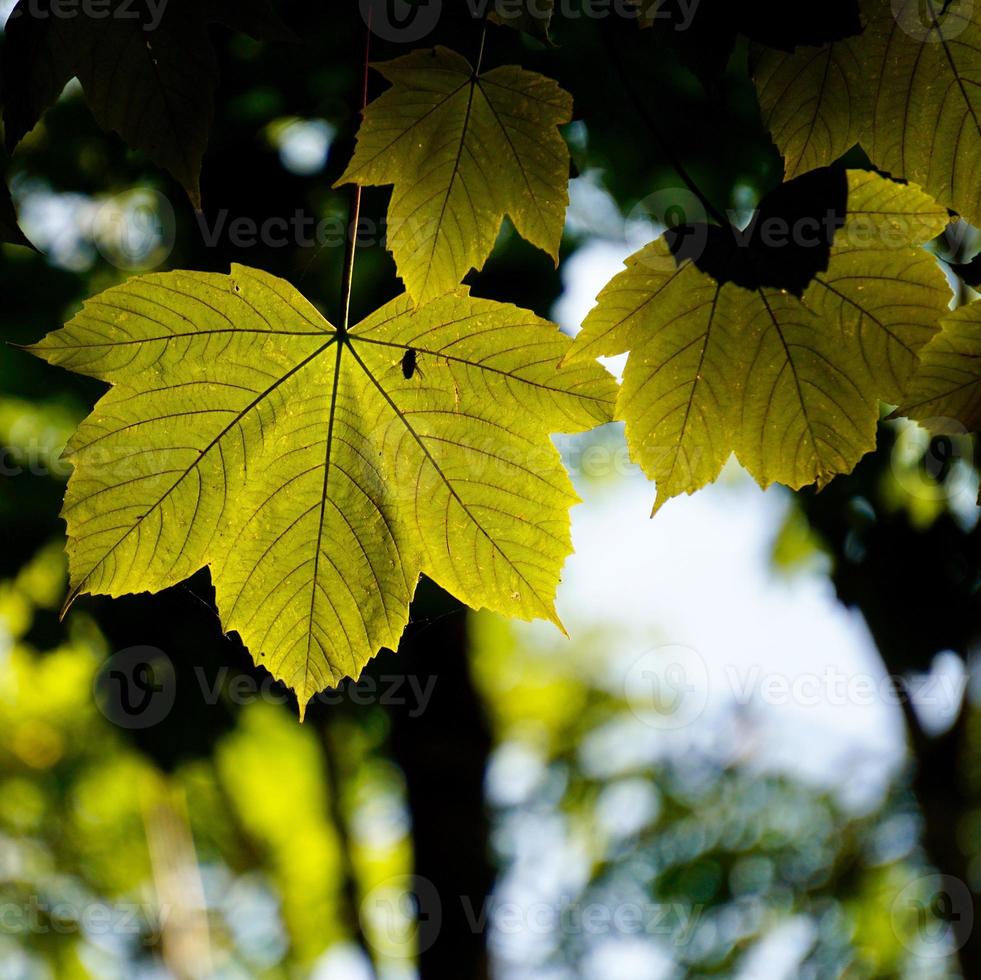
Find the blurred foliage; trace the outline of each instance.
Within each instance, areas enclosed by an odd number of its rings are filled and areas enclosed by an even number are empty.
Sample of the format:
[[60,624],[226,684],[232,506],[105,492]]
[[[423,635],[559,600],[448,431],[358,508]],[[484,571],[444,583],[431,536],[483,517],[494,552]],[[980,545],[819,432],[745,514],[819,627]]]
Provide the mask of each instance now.
[[[800,978],[924,976],[915,946],[923,923],[907,916],[898,899],[927,870],[917,846],[917,810],[903,783],[864,812],[856,812],[826,788],[759,770],[737,713],[725,721],[717,747],[668,756],[611,682],[609,655],[618,627],[608,623],[569,646],[485,614],[472,620],[473,667],[496,733],[488,784],[501,883],[484,911],[499,962],[558,976],[618,976],[597,966],[619,949],[643,976],[657,976],[665,962],[689,977],[734,976],[791,923]],[[330,749],[318,731],[267,700],[244,707],[210,758],[189,762],[167,774],[127,743],[127,737],[100,714],[90,694],[106,646],[92,620],[73,616],[64,642],[50,650],[35,650],[24,639],[33,615],[59,596],[65,574],[58,549],[48,548],[3,588],[2,616],[7,645],[0,664],[0,953],[4,963],[22,962],[10,977],[129,977],[164,948],[176,910],[162,903],[155,807],[168,806],[194,846],[181,891],[162,893],[190,906],[199,887],[205,902],[207,956],[217,976],[289,977],[351,941],[343,904],[340,841],[327,796]],[[351,828],[359,894],[384,896],[410,871],[410,830],[404,818],[404,789],[369,709],[350,713],[332,737],[343,745],[346,775],[342,812]],[[394,968],[412,951],[411,906],[374,914],[362,915],[377,960]],[[973,716],[970,772],[980,785],[981,725]],[[965,832],[976,854],[978,810]]]
[[[217,624],[206,577],[160,597],[85,603],[59,624],[64,589],[61,445],[100,392],[98,384],[55,370],[18,349],[65,322],[86,297],[151,267],[224,271],[237,260],[286,277],[334,317],[338,302],[347,197],[331,187],[350,157],[358,115],[363,25],[356,8],[293,2],[280,5],[301,39],[297,45],[268,44],[215,31],[222,80],[203,178],[204,213],[196,217],[175,182],[96,127],[74,82],[10,161],[11,184],[24,228],[44,255],[8,245],[0,249],[0,447],[0,979],[181,976],[361,978],[360,944],[372,953],[380,976],[404,979],[427,936],[404,889],[415,851],[404,737],[394,713],[345,693],[297,727],[294,709]],[[618,624],[599,621],[573,643],[478,615],[469,619],[472,671],[489,718],[494,745],[485,784],[498,884],[485,907],[495,969],[501,976],[548,978],[769,977],[844,978],[955,976],[948,946],[931,947],[937,917],[917,914],[930,859],[923,849],[924,813],[905,774],[884,798],[860,812],[825,787],[760,769],[746,717],[727,715],[709,740],[668,757],[661,732],[630,711],[611,659]],[[578,191],[590,193],[589,224],[568,231],[562,258],[599,237],[622,243],[630,220],[649,220],[645,197],[678,181],[660,145],[647,134],[625,89],[651,94],[660,124],[715,204],[745,210],[780,181],[780,160],[760,121],[740,46],[711,96],[663,32],[557,16],[551,49],[509,30],[490,28],[487,63],[517,62],[553,77],[576,95],[576,121],[567,127]],[[801,495],[774,544],[778,572],[829,571],[843,601],[859,605],[884,649],[899,649],[890,671],[927,670],[939,650],[954,649],[967,661],[978,620],[977,478],[972,444],[932,442],[915,427],[886,423],[878,452],[822,493]],[[148,640],[171,653],[180,687],[174,712],[150,732],[117,728],[100,713],[92,687],[111,653]],[[474,292],[548,314],[564,285],[549,260],[505,228],[490,263],[473,281]],[[972,708],[956,760],[962,784],[954,821],[972,884],[981,880],[981,716]],[[387,193],[367,192],[352,312],[356,320],[398,291],[391,259],[377,241]],[[328,223],[331,241],[238,246],[225,234],[206,244],[223,211],[257,222],[296,214]],[[626,472],[621,429],[612,425],[562,449],[588,479],[609,484]],[[450,5],[435,40],[474,53],[480,36],[462,5]],[[414,635],[424,659],[443,653],[431,640],[448,612],[416,607]],[[467,830],[478,822],[461,801],[445,818]],[[403,49],[376,38],[373,58],[388,59]],[[461,774],[451,766],[442,774],[451,793]]]

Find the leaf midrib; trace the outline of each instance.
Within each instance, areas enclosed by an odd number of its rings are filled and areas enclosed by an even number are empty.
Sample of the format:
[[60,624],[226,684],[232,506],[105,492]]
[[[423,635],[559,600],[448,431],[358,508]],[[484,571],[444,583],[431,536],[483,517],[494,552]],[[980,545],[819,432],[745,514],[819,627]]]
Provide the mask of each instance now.
[[209,452],[255,408],[292,377],[332,346],[339,339],[335,333],[325,344],[318,348],[274,381],[268,388],[261,392],[226,425],[185,469],[166,491],[147,510],[143,515],[128,528],[85,575],[73,589],[66,600],[62,613],[67,610],[84,588],[85,584],[106,559],[136,529],[142,526],[148,516],[155,511],[173,492],[182,481],[196,468]]
[[[472,74],[468,80],[470,88],[468,95],[467,104],[459,137],[459,141],[450,179],[445,191],[430,250],[430,257],[425,276],[419,292],[419,296],[425,296],[434,264],[436,249],[441,236],[446,212],[455,182],[460,172],[460,165],[465,145],[473,107],[474,97],[478,81],[476,74]],[[462,89],[462,84],[454,93]]]
[[327,498],[328,482],[331,469],[331,454],[337,401],[341,371],[341,362],[344,343],[339,341],[336,346],[336,355],[333,384],[329,406],[327,439],[325,448],[324,471],[317,535],[315,548],[313,574],[311,580],[311,595],[308,619],[307,640],[302,693],[306,694],[308,686],[317,589],[317,584]]
[[545,612],[547,619],[553,619],[554,613],[542,599],[535,588],[475,516],[459,495],[452,483],[442,470],[423,440],[357,352],[353,344],[348,344],[352,355],[387,404],[415,441],[453,498],[474,525],[506,563],[529,589],[538,604]]

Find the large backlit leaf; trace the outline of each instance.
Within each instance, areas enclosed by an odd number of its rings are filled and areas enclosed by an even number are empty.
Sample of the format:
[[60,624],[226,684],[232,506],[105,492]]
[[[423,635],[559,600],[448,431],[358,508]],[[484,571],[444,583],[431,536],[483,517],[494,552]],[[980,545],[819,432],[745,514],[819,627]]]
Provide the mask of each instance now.
[[456,287],[471,268],[482,268],[493,247],[506,214],[521,235],[557,260],[568,200],[569,151],[557,127],[571,119],[572,98],[549,79],[514,66],[499,67],[477,76],[466,59],[445,47],[416,52],[376,66],[393,86],[368,106],[360,129],[354,158],[338,183],[354,182],[364,185],[394,185],[388,216],[388,243],[408,292],[420,304]]
[[92,112],[101,127],[118,133],[130,147],[143,151],[157,164],[167,169],[184,186],[195,206],[200,206],[199,177],[214,115],[214,93],[218,79],[217,63],[207,29],[212,21],[227,22],[240,29],[279,38],[288,33],[263,0],[253,0],[239,7],[215,0],[114,0],[88,10],[61,11],[48,0],[21,0],[10,14],[6,29],[3,71],[5,138],[9,150],[18,144],[74,76],[79,79]]
[[343,337],[285,281],[235,265],[230,276],[179,272],[136,278],[87,302],[77,317],[34,348],[46,360],[113,384],[68,445],[73,469],[65,503],[73,593],[122,594],[163,589],[210,565],[223,627],[237,631],[258,661],[296,690],[302,707],[314,693],[360,671],[380,648],[397,646],[418,576],[423,571],[467,604],[518,617],[556,619],[553,602],[562,564],[571,551],[568,510],[577,499],[548,433],[580,431],[611,418],[615,381],[595,363],[556,369],[571,343],[552,325],[516,307],[473,298],[461,289],[417,310],[403,294]]
[[[849,471],[874,444],[879,398],[897,400],[916,364],[916,352],[931,338],[951,296],[944,277],[929,253],[911,246],[937,236],[947,221],[946,212],[916,188],[897,185],[872,174],[852,172],[847,177],[847,218],[835,233],[826,261],[797,292],[765,277],[753,288],[746,288],[746,274],[714,277],[689,258],[678,261],[663,237],[636,253],[600,294],[567,360],[630,352],[617,405],[617,417],[625,421],[631,454],[657,485],[657,507],[672,496],[693,491],[715,479],[732,451],[763,486],[777,481],[796,488],[815,482],[822,486],[836,474]],[[747,256],[771,270],[790,249],[778,247]],[[733,269],[748,259],[738,247],[720,268]]]
[[933,430],[956,431],[959,425],[972,432],[981,432],[981,300],[957,309],[941,321],[941,330],[921,352],[919,366],[909,383],[907,391],[896,414],[927,423]]
[[878,168],[921,185],[928,193],[975,224],[981,222],[981,5],[971,0],[867,0],[863,3],[864,31],[822,49],[802,48],[791,54],[770,51],[757,57],[755,75],[763,114],[785,159],[788,177],[833,161],[859,140]]

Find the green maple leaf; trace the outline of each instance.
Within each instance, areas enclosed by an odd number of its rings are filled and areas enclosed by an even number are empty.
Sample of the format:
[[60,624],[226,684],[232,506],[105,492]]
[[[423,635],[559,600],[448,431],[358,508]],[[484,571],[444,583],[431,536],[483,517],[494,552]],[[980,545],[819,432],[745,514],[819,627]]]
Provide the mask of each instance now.
[[791,53],[757,46],[753,48],[752,69],[764,123],[784,157],[785,177],[789,179],[837,160],[860,141],[869,127],[870,106],[855,38],[847,39],[817,47],[804,46]]
[[865,31],[823,48],[802,48],[791,54],[774,51],[757,53],[754,72],[764,119],[785,157],[788,177],[832,162],[859,141],[879,169],[921,185],[931,195],[975,224],[981,222],[981,7],[972,0],[864,0]]
[[413,53],[376,66],[393,86],[367,107],[352,161],[337,184],[394,185],[388,213],[388,243],[407,291],[420,304],[456,287],[471,268],[481,268],[492,251],[504,216],[508,216],[522,236],[557,259],[568,201],[569,151],[557,127],[571,119],[572,99],[550,78],[506,65],[478,75],[464,57],[444,47]]
[[981,300],[957,309],[941,320],[941,329],[920,353],[920,363],[910,381],[900,406],[894,414],[921,421],[934,431],[957,432],[960,426],[972,432],[981,431]]
[[128,145],[145,153],[182,183],[195,207],[200,207],[200,171],[214,116],[214,94],[218,80],[217,60],[208,34],[209,23],[222,22],[234,28],[279,40],[289,34],[263,0],[252,0],[236,5],[220,0],[162,0],[156,7],[119,0],[96,17],[79,10],[67,18],[50,9],[51,0],[20,0],[7,21],[3,68],[4,117],[7,148],[11,151],[38,121],[72,78],[78,77],[92,113],[101,127],[118,133]]
[[[916,353],[932,338],[951,294],[932,255],[911,246],[936,236],[947,223],[947,212],[915,187],[902,187],[870,173],[847,173],[848,216],[835,235],[826,268],[817,272],[799,294],[762,283],[754,289],[714,278],[689,259],[678,262],[664,237],[638,251],[599,295],[597,305],[587,317],[567,361],[630,352],[617,405],[617,417],[624,421],[632,456],[657,485],[656,509],[672,496],[693,492],[716,478],[732,451],[763,487],[775,481],[796,488],[813,483],[824,485],[836,474],[850,471],[863,454],[874,447],[879,398],[897,403],[916,364]],[[765,265],[778,261],[780,249],[762,258]]]
[[112,384],[70,442],[66,455],[74,467],[65,502],[72,595],[160,591],[209,565],[224,629],[238,631],[257,661],[296,690],[302,709],[314,693],[358,673],[379,648],[397,646],[419,574],[424,572],[465,603],[521,618],[557,620],[553,602],[562,564],[571,550],[568,509],[577,499],[549,433],[582,431],[611,418],[616,382],[596,363],[557,369],[571,343],[554,326],[516,307],[470,297],[463,288],[417,310],[403,294],[347,333],[338,332],[289,283],[237,265],[230,275],[178,272],[138,277],[89,301],[74,319],[33,348],[45,360]]

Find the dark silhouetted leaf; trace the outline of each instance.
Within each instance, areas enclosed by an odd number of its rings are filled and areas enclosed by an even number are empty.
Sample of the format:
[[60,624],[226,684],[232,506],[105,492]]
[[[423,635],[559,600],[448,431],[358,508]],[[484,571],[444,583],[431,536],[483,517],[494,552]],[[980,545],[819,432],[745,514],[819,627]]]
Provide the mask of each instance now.
[[489,15],[489,19],[495,23],[522,31],[536,38],[546,44],[550,44],[549,28],[554,10],[554,0],[521,0],[517,3],[513,2],[496,5]]
[[154,162],[168,170],[185,188],[195,207],[200,207],[199,173],[213,120],[217,67],[207,24],[216,18],[246,31],[283,33],[269,5],[253,0],[240,8],[217,0],[204,3],[193,0],[116,0],[97,16],[78,9],[66,17],[52,0],[21,0],[12,12],[7,27],[3,73],[5,135],[10,150],[30,131],[72,77],[78,77],[94,116],[101,127],[118,133],[127,144],[146,153]]
[[16,213],[9,189],[4,181],[0,178],[0,242],[4,242],[23,246],[34,249],[34,247],[19,227]]
[[786,51],[792,51],[801,46],[825,44],[859,33],[861,29],[858,0],[801,0],[795,4],[781,0],[677,0],[640,0],[641,26],[654,26],[672,38],[682,60],[708,86],[722,75],[731,56],[737,36],[741,34],[753,41]]

